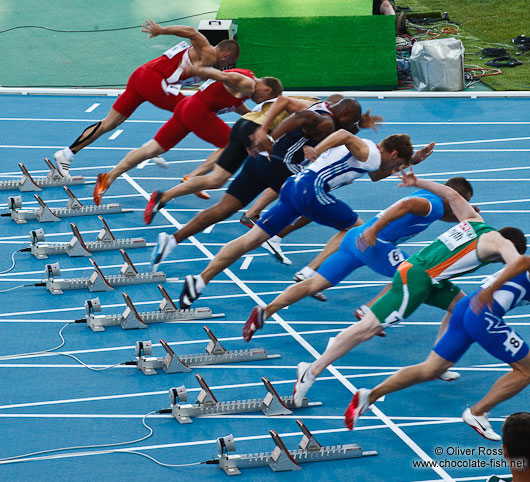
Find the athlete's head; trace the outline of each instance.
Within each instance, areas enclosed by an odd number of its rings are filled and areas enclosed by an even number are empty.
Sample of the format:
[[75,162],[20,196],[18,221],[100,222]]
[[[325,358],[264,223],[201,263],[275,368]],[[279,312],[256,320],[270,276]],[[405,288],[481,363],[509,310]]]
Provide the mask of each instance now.
[[254,102],[259,103],[275,98],[282,94],[283,88],[282,84],[280,80],[274,77],[264,77],[256,79],[256,84],[254,92],[251,98]]
[[[455,177],[448,179],[445,183],[446,186],[450,187],[460,194],[465,200],[469,202],[473,194],[473,189],[471,184],[463,177]],[[441,219],[448,222],[453,222],[457,221],[451,209],[450,204],[447,200],[443,199],[444,213],[443,217]]]
[[[511,415],[506,419],[502,427],[503,439],[502,445],[504,456],[510,463],[510,469],[513,475],[530,473],[530,413],[526,412],[519,412]],[[529,480],[526,477],[519,480]]]
[[219,68],[225,68],[231,65],[235,64],[239,57],[240,53],[240,49],[238,43],[234,40],[223,40],[217,44],[215,48],[217,57],[216,61],[215,66]]
[[329,106],[330,111],[332,112],[334,121],[337,129],[342,128],[354,133],[358,132],[357,123],[360,121],[362,113],[362,109],[359,103],[355,99],[343,98],[341,100],[335,101],[335,103]]
[[341,94],[333,94],[326,98],[326,102],[330,105],[335,104],[341,101],[345,97]]
[[395,134],[387,137],[381,141],[378,145],[381,151],[381,162],[392,169],[397,169],[401,166],[408,166],[413,152],[413,150],[410,138],[407,134]]
[[509,240],[513,243],[519,254],[524,254],[526,251],[526,238],[524,234],[520,229],[513,227],[503,227],[497,231],[505,238]]

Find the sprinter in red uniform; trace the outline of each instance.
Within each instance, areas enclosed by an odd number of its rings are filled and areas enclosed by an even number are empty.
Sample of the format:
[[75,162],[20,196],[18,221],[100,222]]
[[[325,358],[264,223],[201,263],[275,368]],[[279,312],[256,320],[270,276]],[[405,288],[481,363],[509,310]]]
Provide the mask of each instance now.
[[168,50],[161,56],[146,63],[135,70],[129,79],[125,90],[117,99],[106,118],[86,128],[72,145],[55,153],[54,157],[59,172],[64,176],[68,176],[71,162],[75,154],[105,133],[114,129],[128,119],[143,102],[148,102],[160,108],[173,112],[178,103],[187,98],[180,92],[181,86],[201,80],[191,74],[193,67],[210,66],[215,65],[222,68],[232,64],[239,58],[239,45],[233,40],[223,40],[214,48],[209,42],[206,37],[191,27],[183,26],[174,26],[164,27],[149,20],[144,25],[142,31],[148,33],[150,38],[160,35],[173,35],[189,39],[192,46],[183,41]]
[[208,79],[195,94],[187,98],[178,104],[171,119],[164,124],[153,139],[140,148],[129,152],[125,158],[108,173],[99,174],[93,194],[95,204],[100,205],[101,197],[118,176],[136,166],[143,161],[160,155],[173,147],[192,131],[202,139],[220,148],[226,146],[229,140],[230,127],[215,114],[236,108],[249,98],[258,103],[274,98],[282,93],[282,86],[280,81],[273,77],[255,78],[253,72],[245,69],[232,69],[221,72],[214,68],[202,68],[193,69],[192,74]]

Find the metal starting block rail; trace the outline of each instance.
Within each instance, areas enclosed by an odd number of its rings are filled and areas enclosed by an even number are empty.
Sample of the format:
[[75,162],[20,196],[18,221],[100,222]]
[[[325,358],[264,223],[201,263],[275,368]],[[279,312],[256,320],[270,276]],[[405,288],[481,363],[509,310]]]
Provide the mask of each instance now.
[[73,177],[70,176],[66,177],[61,175],[53,164],[48,158],[44,158],[45,162],[50,169],[46,177],[32,177],[26,167],[21,163],[17,164],[22,172],[22,178],[18,180],[12,180],[0,181],[0,190],[10,190],[17,189],[22,192],[41,191],[43,187],[53,187],[71,185],[80,185],[85,184],[84,178],[79,176]]
[[87,289],[91,291],[112,291],[115,286],[122,286],[152,283],[158,283],[166,281],[166,276],[164,272],[144,273],[139,273],[134,266],[126,252],[122,249],[120,249],[124,262],[120,270],[119,274],[105,276],[94,260],[90,257],[90,261],[94,268],[92,275],[86,278],[79,278],[65,279],[55,278],[55,276],[60,276],[60,270],[59,263],[47,264],[45,268],[47,279],[43,282],[50,293],[55,294],[63,294],[63,290]]
[[236,400],[237,401],[218,402],[211,390],[201,376],[196,373],[196,377],[202,389],[199,394],[194,404],[178,404],[177,401],[187,401],[187,393],[185,387],[174,388],[170,389],[169,394],[171,405],[171,412],[174,418],[181,424],[188,423],[192,423],[192,418],[197,417],[213,415],[223,415],[258,412],[262,412],[268,416],[288,415],[292,414],[291,409],[317,406],[321,406],[323,402],[309,402],[305,397],[301,406],[297,408],[294,404],[293,395],[280,397],[268,379],[263,376],[261,379],[267,390],[266,396],[262,399]]
[[300,464],[305,463],[344,459],[356,458],[379,455],[377,451],[363,451],[358,444],[348,444],[328,446],[322,446],[302,422],[299,418],[296,422],[304,435],[299,444],[299,448],[294,450],[288,450],[277,432],[273,430],[268,431],[276,446],[272,452],[237,455],[229,455],[229,452],[235,452],[235,444],[233,435],[217,438],[217,444],[220,451],[216,461],[221,469],[229,476],[241,475],[241,469],[264,467],[269,466],[274,472],[302,470]]
[[105,327],[114,326],[120,326],[124,329],[145,329],[150,324],[166,322],[206,319],[224,317],[224,313],[217,314],[213,314],[210,308],[205,307],[192,309],[178,309],[163,286],[159,284],[158,288],[164,298],[160,303],[157,311],[149,312],[138,312],[127,293],[122,293],[127,306],[122,314],[108,315],[96,315],[93,313],[101,311],[101,306],[99,298],[85,301],[85,308],[87,312],[86,318],[78,321],[85,322],[95,332],[105,331]]
[[13,196],[8,198],[9,213],[1,214],[4,216],[9,216],[18,224],[25,224],[29,220],[37,220],[40,222],[56,222],[65,217],[85,216],[107,214],[130,212],[130,210],[122,209],[121,205],[116,203],[108,204],[84,206],[80,202],[67,186],[63,187],[69,198],[66,207],[58,208],[49,208],[46,203],[42,200],[38,194],[33,195],[41,207],[34,209],[22,209],[22,200],[21,196]]
[[63,242],[49,243],[45,242],[44,232],[42,228],[30,231],[31,252],[36,259],[46,259],[50,255],[66,254],[72,257],[87,256],[91,256],[93,252],[147,247],[147,244],[144,238],[130,238],[116,239],[102,216],[98,216],[103,226],[95,241],[84,241],[76,224],[72,223],[70,225],[74,237],[68,242]]
[[166,352],[166,357],[152,357],[152,341],[140,341],[136,343],[136,362],[129,363],[136,363],[137,368],[146,375],[156,375],[158,370],[162,370],[167,374],[191,371],[191,367],[218,364],[222,364],[254,361],[281,358],[281,354],[268,354],[264,348],[258,348],[228,351],[224,348],[216,337],[207,326],[202,326],[210,340],[206,348],[206,353],[193,354],[187,355],[176,355],[170,346],[162,339],[159,341]]

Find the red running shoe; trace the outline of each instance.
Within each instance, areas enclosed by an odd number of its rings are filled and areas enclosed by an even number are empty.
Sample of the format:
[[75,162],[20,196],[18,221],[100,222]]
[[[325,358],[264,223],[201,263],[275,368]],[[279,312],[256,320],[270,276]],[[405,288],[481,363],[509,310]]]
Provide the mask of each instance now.
[[252,310],[248,318],[243,327],[243,337],[246,342],[250,341],[253,335],[258,329],[262,329],[265,321],[265,315],[266,311],[265,308],[259,306],[255,306]]
[[151,224],[155,214],[166,205],[160,201],[163,193],[159,191],[155,190],[151,195],[150,199],[144,211],[144,221],[147,225]]
[[345,419],[344,420],[346,426],[349,430],[353,430],[358,419],[363,412],[368,408],[369,404],[369,396],[372,390],[366,389],[359,389],[353,397],[344,414]]
[[103,174],[98,174],[96,183],[93,192],[93,200],[96,205],[101,205],[101,199],[103,195],[107,190],[109,186],[108,181],[108,173],[101,173]]

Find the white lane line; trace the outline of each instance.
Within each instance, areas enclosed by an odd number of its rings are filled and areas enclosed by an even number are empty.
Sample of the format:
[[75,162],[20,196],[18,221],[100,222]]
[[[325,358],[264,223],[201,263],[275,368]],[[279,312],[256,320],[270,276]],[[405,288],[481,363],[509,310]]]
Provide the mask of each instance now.
[[[510,138],[504,138],[484,139],[480,139],[464,141],[439,142],[436,142],[436,146],[462,145],[467,144],[493,143],[498,142],[510,142],[515,141],[530,140],[530,137],[514,137]],[[427,144],[420,144],[418,145],[414,145],[415,148],[423,147]]]
[[[148,159],[143,161],[137,166],[135,167],[138,169],[144,169],[150,163],[150,159]],[[164,179],[162,178],[157,178],[160,179]]]
[[118,129],[107,139],[110,140],[115,140],[123,131],[122,129]]
[[[0,145],[0,148],[15,149],[43,149],[47,150],[52,149],[60,149],[65,147],[63,146],[44,146],[22,145]],[[111,150],[128,151],[136,149],[139,146],[127,147],[100,147],[88,146],[82,150]],[[189,147],[185,148],[184,147],[178,148],[175,147],[170,149],[170,151],[203,151],[212,152],[218,149],[206,148],[193,148]]]
[[216,224],[213,224],[205,228],[202,232],[204,234],[210,234],[214,228]]
[[[467,122],[457,121],[440,121],[432,122],[426,121],[422,122],[410,121],[385,121],[382,123],[377,123],[381,125],[453,125],[458,126],[462,125],[466,126],[481,125],[529,125],[530,121],[471,121]],[[99,119],[94,119],[56,118],[34,118],[4,117],[0,117],[0,121],[24,121],[47,122],[98,122]],[[135,120],[127,119],[125,123],[150,123],[163,124],[167,121],[161,120]],[[92,112],[95,108],[91,107],[84,112]],[[233,124],[234,122],[227,121],[228,124]],[[99,106],[99,103],[93,105]]]
[[[404,443],[423,460],[434,462],[430,456],[410,437],[393,422],[378,408],[373,405],[370,408],[374,414],[380,418]],[[285,330],[292,335],[295,340],[315,358],[319,358],[322,355],[310,344],[281,317],[276,313],[272,317],[280,323]],[[239,288],[246,293],[258,304],[264,306],[264,301],[249,288],[229,269],[225,269],[223,272],[236,283]],[[357,393],[357,388],[352,384],[331,364],[327,369],[352,393]],[[125,172],[122,176],[140,193],[148,200],[149,194],[137,183],[128,175]],[[215,256],[193,236],[188,239],[204,254],[211,259]],[[182,225],[172,216],[167,211],[161,210],[161,212],[177,229],[181,229]],[[447,472],[438,467],[432,467],[432,469],[445,480],[452,480]]]
[[[1,413],[0,418],[81,418],[85,419],[98,418],[137,419],[142,419],[145,414],[90,414],[68,413],[47,413],[43,414],[25,413]],[[460,417],[448,417],[434,416],[430,417],[410,416],[390,416],[389,419],[400,421],[423,422],[438,422],[459,423],[463,421]],[[276,420],[294,419],[298,418],[312,420],[343,420],[345,416],[341,415],[294,415],[278,417]],[[217,418],[230,419],[237,418],[270,420],[270,416],[262,415],[239,414],[235,415],[211,415],[200,418]],[[153,414],[148,418],[172,419],[172,415],[168,414]],[[379,421],[378,417],[362,415],[359,419]],[[503,421],[506,419],[501,417],[495,418],[489,417],[489,421]]]
[[254,258],[253,256],[245,256],[243,261],[240,267],[241,270],[247,270]]
[[[95,103],[85,110],[86,113],[94,112],[93,111],[102,104],[98,103]],[[2,119],[0,120],[4,120],[6,119]],[[20,119],[15,119],[18,120]],[[13,120],[12,118],[11,120]]]

